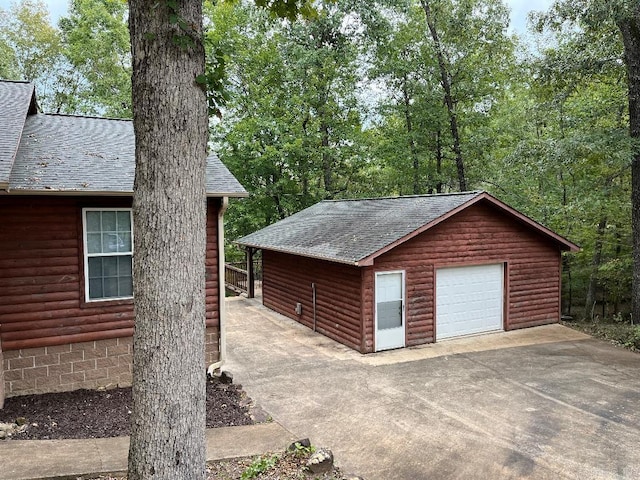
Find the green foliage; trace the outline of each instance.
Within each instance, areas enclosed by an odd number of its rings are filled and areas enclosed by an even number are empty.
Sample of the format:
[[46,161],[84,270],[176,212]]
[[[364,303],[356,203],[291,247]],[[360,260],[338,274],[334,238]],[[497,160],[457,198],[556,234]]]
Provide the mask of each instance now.
[[316,451],[315,447],[312,445],[308,447],[304,446],[299,442],[295,442],[293,451],[293,455],[297,457],[306,458]]
[[635,350],[640,350],[640,326],[634,326],[629,336],[624,343],[625,347]]
[[588,334],[634,351],[640,351],[640,326],[629,323],[627,316],[627,320],[619,321],[616,319],[612,322],[601,320],[590,322],[563,322],[568,326]]
[[45,4],[40,0],[23,0],[12,5],[9,11],[0,10],[0,73],[8,79],[33,81],[38,85],[40,94],[39,98],[41,107],[55,111],[59,110],[58,93],[66,86],[66,72],[64,68],[63,46],[59,31],[51,25],[49,15]]
[[236,176],[252,193],[251,197],[232,206],[227,215],[230,237],[247,233],[293,213],[322,199],[343,195],[356,180],[364,159],[362,153],[362,123],[358,100],[355,96],[357,77],[355,73],[358,50],[354,39],[341,30],[348,12],[341,9],[341,5],[325,2],[314,17],[290,22],[275,19],[266,12],[239,5],[219,4],[206,12],[211,24],[217,27],[208,32],[207,43],[222,51],[229,71],[228,100],[223,121],[213,129],[219,155]]
[[272,455],[268,456],[261,456],[252,462],[242,474],[241,476],[241,480],[248,480],[256,477],[262,473],[266,472],[274,467],[277,463],[279,459],[279,455]]
[[128,8],[126,3],[119,0],[72,0],[68,16],[61,19],[59,23],[65,46],[65,54],[77,78],[76,87],[67,102],[67,110],[71,113],[99,114],[111,117],[131,118],[131,69],[129,32],[127,25]]

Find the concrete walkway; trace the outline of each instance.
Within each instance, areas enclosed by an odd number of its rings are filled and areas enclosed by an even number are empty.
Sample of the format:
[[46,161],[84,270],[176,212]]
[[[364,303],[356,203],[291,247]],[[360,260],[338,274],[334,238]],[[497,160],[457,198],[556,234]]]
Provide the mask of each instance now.
[[[129,442],[129,437],[116,437],[116,438],[69,440],[35,441],[16,441],[12,440],[0,442],[0,479],[5,480],[26,480],[64,478],[75,478],[81,475],[122,472],[126,471]],[[283,451],[294,439],[292,434],[276,422],[257,425],[207,429],[207,461],[244,456],[256,455],[276,451]]]
[[259,301],[239,298],[228,301],[227,369],[234,374],[234,380],[278,422],[297,436],[308,436],[317,445],[333,449],[337,464],[346,471],[363,475],[367,480],[488,478],[576,479],[640,479],[640,356],[558,325],[454,340],[416,348],[365,355],[361,355],[261,306]]

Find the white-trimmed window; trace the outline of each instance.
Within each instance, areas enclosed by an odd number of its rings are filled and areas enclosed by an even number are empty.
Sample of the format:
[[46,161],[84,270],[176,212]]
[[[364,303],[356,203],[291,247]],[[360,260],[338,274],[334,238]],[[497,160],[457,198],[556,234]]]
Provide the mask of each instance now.
[[132,273],[132,254],[133,246],[132,223],[132,209],[124,208],[98,209],[87,208],[83,210],[85,291],[86,302],[102,300],[123,299],[133,298]]

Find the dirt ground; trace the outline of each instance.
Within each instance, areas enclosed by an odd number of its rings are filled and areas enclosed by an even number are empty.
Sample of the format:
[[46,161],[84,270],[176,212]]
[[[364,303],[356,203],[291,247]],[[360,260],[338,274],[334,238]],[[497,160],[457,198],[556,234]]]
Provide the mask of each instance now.
[[[5,400],[5,406],[0,411],[0,422],[12,423],[19,419],[26,424],[25,430],[12,436],[14,440],[45,439],[100,438],[130,435],[131,387],[100,391],[89,390],[11,397]],[[213,428],[226,426],[247,425],[253,423],[250,410],[251,401],[239,385],[222,383],[215,377],[207,381],[207,428]]]
[[[131,388],[118,388],[103,391],[79,390],[68,392],[13,397],[6,399],[4,408],[0,410],[0,423],[24,422],[24,431],[15,434],[7,440],[36,440],[115,437],[130,435]],[[321,475],[310,474],[304,467],[312,449],[300,449],[293,452],[272,453],[255,457],[244,457],[207,463],[207,480],[243,480],[252,478],[258,480],[340,480],[344,478],[337,468]],[[258,413],[258,418],[265,417],[264,411],[253,409],[253,403],[243,390],[241,385],[223,383],[216,377],[207,380],[207,428],[255,424],[254,412]],[[115,475],[87,476],[76,479],[127,480],[126,475]]]

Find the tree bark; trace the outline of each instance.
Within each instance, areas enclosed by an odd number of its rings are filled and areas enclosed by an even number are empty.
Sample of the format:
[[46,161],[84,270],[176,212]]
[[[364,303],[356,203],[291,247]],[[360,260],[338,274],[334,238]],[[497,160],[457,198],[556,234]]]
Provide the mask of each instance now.
[[325,198],[329,199],[333,198],[334,193],[333,174],[333,160],[330,151],[330,139],[329,126],[325,118],[325,108],[323,107],[321,111],[320,136],[321,134],[321,150],[323,178],[325,194]]
[[[627,69],[628,90],[630,135],[636,142],[640,137],[640,5],[636,5],[629,15],[618,20],[618,26],[621,32],[624,46],[625,61]],[[640,151],[636,144],[632,160],[632,217],[633,251],[632,321],[636,324],[640,318]]]
[[151,0],[131,0],[129,21],[132,46],[132,82],[133,120],[136,139],[136,168],[134,190],[134,273],[135,323],[133,364],[133,399],[131,441],[129,453],[129,479],[204,479],[206,454],[205,435],[205,279],[206,211],[205,178],[208,132],[207,102],[205,92],[195,83],[195,78],[204,72],[204,50],[202,42],[202,5],[200,1],[188,0],[177,2],[174,12],[168,3]]
[[421,0],[421,4],[425,13],[427,24],[433,41],[440,72],[441,84],[444,91],[444,101],[447,108],[449,119],[450,129],[453,141],[453,148],[457,170],[459,187],[460,191],[467,191],[467,184],[464,163],[461,148],[460,136],[457,118],[456,108],[451,89],[451,79],[446,66],[443,49],[431,10],[430,3],[428,0]]
[[598,271],[600,267],[602,259],[602,252],[605,232],[607,225],[607,217],[602,217],[597,227],[594,251],[591,264],[591,269],[585,303],[585,318],[588,319],[593,320],[595,312],[596,293],[598,281]]
[[409,150],[412,160],[413,186],[413,194],[416,195],[421,193],[420,171],[419,159],[415,142],[414,137],[411,113],[410,108],[410,97],[407,84],[408,83],[408,79],[405,73],[402,78],[402,84],[403,102]]
[[439,129],[436,133],[436,174],[437,178],[436,187],[436,193],[442,193],[443,189],[442,176],[442,164],[443,156],[442,147],[441,132]]

